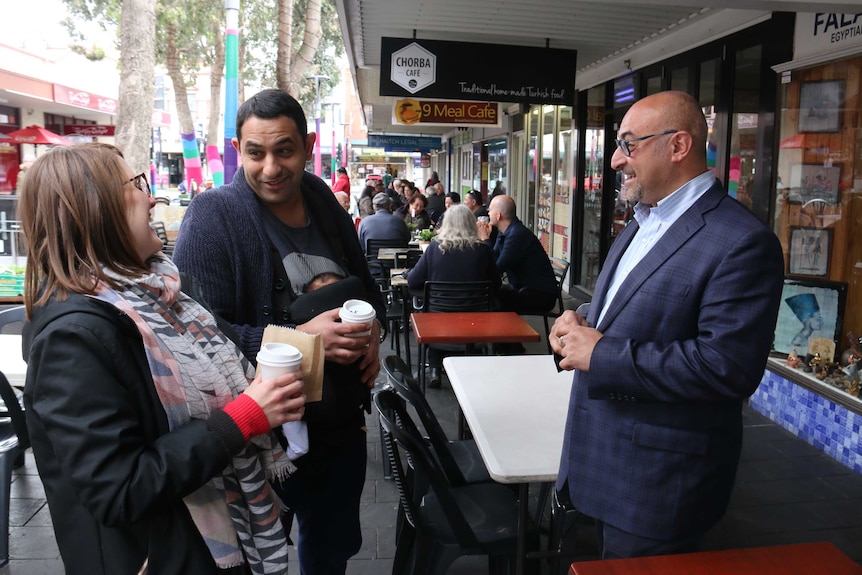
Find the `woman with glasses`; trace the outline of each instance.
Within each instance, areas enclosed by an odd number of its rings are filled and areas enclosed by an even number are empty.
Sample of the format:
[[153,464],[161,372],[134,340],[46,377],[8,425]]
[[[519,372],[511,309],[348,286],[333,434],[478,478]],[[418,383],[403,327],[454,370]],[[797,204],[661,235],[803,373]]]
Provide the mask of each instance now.
[[19,210],[28,249],[25,301],[29,320],[24,331],[24,354],[29,364],[24,399],[32,446],[67,574],[170,573],[287,573],[287,538],[280,520],[280,503],[268,483],[293,471],[272,428],[301,418],[305,406],[301,380],[292,374],[265,381],[258,379],[237,346],[218,327],[211,311],[186,294],[176,267],[160,251],[162,243],[148,225],[154,203],[145,174],[135,175],[115,147],[88,144],[54,149],[36,160],[20,193]]

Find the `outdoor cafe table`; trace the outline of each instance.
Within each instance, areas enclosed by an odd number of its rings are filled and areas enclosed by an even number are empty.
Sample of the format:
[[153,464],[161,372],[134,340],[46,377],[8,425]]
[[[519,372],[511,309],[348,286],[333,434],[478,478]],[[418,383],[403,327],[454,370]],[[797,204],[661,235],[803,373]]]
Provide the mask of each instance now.
[[22,388],[24,386],[27,368],[27,364],[22,360],[22,339],[20,335],[8,334],[0,334],[0,370],[7,378],[10,384],[14,387]]
[[576,562],[570,566],[569,575],[806,575],[811,574],[848,575],[862,575],[862,567],[831,543],[818,542],[693,553],[600,561]]
[[[399,291],[401,301],[402,319],[401,317],[404,340],[404,345],[406,362],[408,366],[411,365],[410,346],[409,332],[407,328],[409,320],[409,316],[412,305],[405,273],[410,270],[402,268],[392,268],[390,271],[390,286],[394,289]],[[393,337],[398,337],[399,334],[393,333]]]
[[443,363],[455,394],[490,475],[496,482],[519,485],[519,512],[516,561],[516,574],[523,574],[527,551],[527,536],[529,484],[554,482],[557,478],[572,381],[572,371],[557,372],[552,355],[519,355],[515,356],[474,356],[445,358]]
[[441,344],[513,343],[522,342],[539,341],[541,336],[522,318],[514,312],[425,312],[410,314],[413,330],[419,349],[419,364],[418,375],[422,391],[425,392],[425,364],[428,345]]

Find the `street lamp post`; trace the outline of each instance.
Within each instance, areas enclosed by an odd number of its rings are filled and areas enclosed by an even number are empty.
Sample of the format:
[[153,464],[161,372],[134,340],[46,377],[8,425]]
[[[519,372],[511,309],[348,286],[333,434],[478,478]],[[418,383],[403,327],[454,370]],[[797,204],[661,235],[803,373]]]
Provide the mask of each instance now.
[[330,119],[332,136],[331,143],[331,158],[330,162],[331,168],[331,183],[334,187],[336,176],[336,171],[339,166],[339,162],[336,151],[336,136],[335,132],[336,120],[336,108],[341,105],[337,102],[330,102],[331,110],[331,115]]
[[320,133],[321,114],[320,91],[320,81],[324,79],[328,80],[330,77],[323,75],[313,75],[306,78],[315,80],[315,112],[316,139],[314,149],[314,173],[320,178],[322,171],[321,156]]

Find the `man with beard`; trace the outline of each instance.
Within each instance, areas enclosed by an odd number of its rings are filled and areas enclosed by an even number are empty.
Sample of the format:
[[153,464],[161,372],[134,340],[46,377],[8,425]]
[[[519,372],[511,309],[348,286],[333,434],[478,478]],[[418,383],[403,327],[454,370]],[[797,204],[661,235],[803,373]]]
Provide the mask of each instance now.
[[556,321],[551,331],[552,349],[561,356],[560,367],[575,371],[557,486],[559,497],[595,519],[602,558],[629,557],[696,551],[704,535],[725,513],[734,482],[742,441],[742,404],[758,387],[772,342],[783,283],[783,256],[777,237],[745,207],[729,196],[706,164],[707,125],[697,100],[682,92],[662,92],[637,101],[622,119],[611,166],[624,174],[623,194],[636,205],[634,219],[614,241],[599,277],[587,317],[568,311]]
[[269,88],[253,96],[238,108],[233,145],[240,154],[242,168],[236,172],[233,182],[195,198],[185,214],[173,257],[179,269],[198,279],[205,298],[216,313],[231,323],[238,335],[245,355],[254,362],[267,324],[278,324],[323,337],[325,352],[323,401],[308,404],[304,419],[308,423],[309,452],[295,461],[297,471],[275,487],[298,521],[299,535],[297,544],[301,573],[308,575],[345,574],[347,560],[361,548],[359,505],[365,477],[367,455],[363,407],[369,408],[369,392],[378,373],[380,325],[340,323],[338,314],[342,301],[302,324],[292,314],[291,303],[302,295],[304,286],[321,273],[333,273],[345,278],[334,285],[357,286],[350,296],[372,302],[378,317],[386,317],[383,301],[367,267],[352,221],[324,182],[304,169],[312,153],[316,134],[308,133],[305,115],[299,103],[285,92]]

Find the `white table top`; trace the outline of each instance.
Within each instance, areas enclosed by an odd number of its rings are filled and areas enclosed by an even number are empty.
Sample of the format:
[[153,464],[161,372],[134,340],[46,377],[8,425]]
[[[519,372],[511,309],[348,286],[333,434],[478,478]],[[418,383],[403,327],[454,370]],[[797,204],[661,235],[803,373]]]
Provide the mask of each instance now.
[[0,370],[7,378],[12,386],[17,387],[23,387],[26,375],[27,365],[22,358],[22,339],[20,335],[4,334],[0,334]]
[[501,483],[553,482],[558,474],[573,373],[569,371],[557,372],[552,355],[519,355],[515,356],[489,356],[449,357],[444,359],[445,370],[491,477]]

